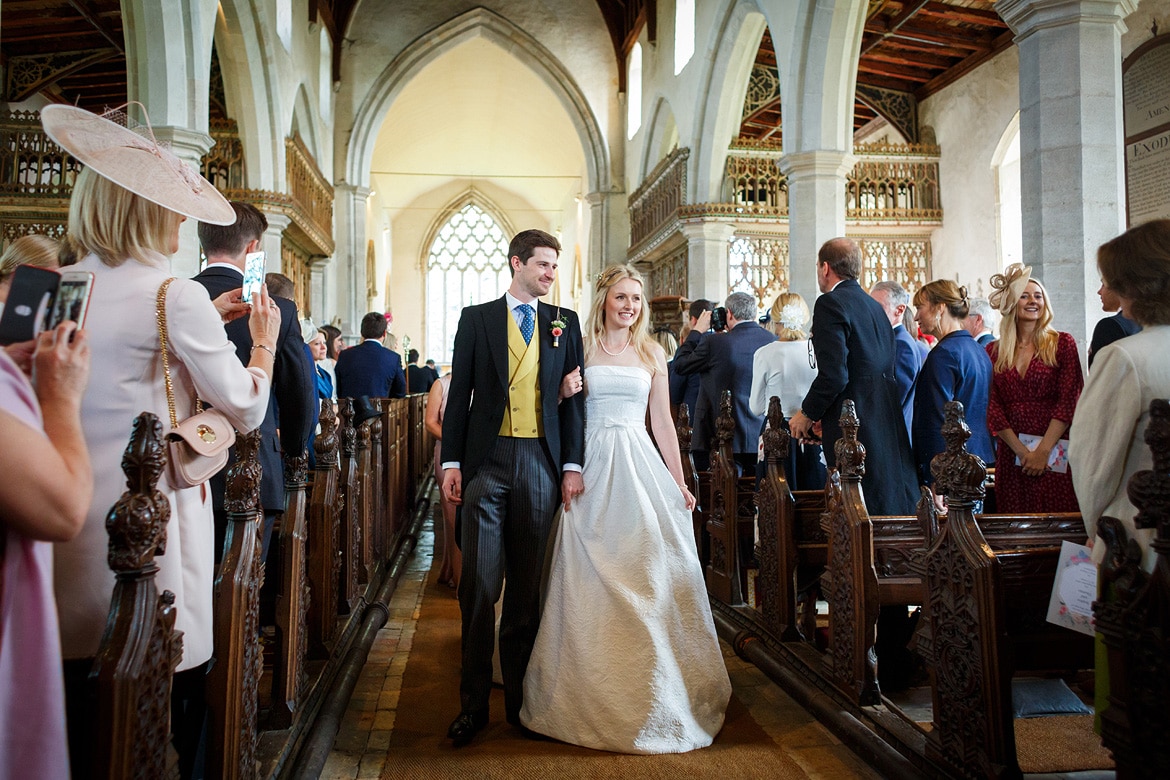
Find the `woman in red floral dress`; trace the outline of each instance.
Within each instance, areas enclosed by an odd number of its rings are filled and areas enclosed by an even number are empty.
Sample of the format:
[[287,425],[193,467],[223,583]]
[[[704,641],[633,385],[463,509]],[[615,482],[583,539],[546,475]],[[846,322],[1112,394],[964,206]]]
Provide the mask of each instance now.
[[[1038,281],[1030,278],[1030,268],[1014,263],[1004,273],[993,276],[991,282],[996,291],[989,298],[1002,314],[1000,339],[986,346],[994,368],[987,418],[990,429],[998,438],[996,465],[996,507],[1000,513],[1079,512],[1070,471],[1059,472],[1048,469],[1050,454],[1062,439],[1067,447],[1067,433],[1084,382],[1074,336],[1051,327],[1052,313],[1046,292]],[[1021,441],[1021,435],[1041,438],[1031,449]]]

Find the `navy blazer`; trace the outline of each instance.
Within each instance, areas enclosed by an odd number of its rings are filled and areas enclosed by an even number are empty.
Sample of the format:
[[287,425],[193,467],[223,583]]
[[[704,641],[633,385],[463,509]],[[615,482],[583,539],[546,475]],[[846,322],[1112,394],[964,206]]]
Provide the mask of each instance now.
[[830,292],[817,298],[813,311],[812,339],[819,372],[802,404],[802,412],[812,420],[821,422],[826,462],[835,466],[835,443],[841,436],[839,420],[845,399],[854,401],[860,424],[858,437],[869,455],[862,483],[867,507],[872,515],[912,515],[919,497],[909,437],[898,401],[896,381],[894,377],[895,337],[883,307],[865,292],[856,280],[843,280]]
[[[441,441],[441,463],[459,462],[464,492],[495,445],[508,403],[508,379],[509,361],[507,321],[511,316],[505,296],[486,303],[464,307],[455,337],[447,404],[443,416],[443,433]],[[565,463],[584,464],[584,393],[579,393],[559,402],[560,384],[565,375],[584,365],[581,329],[575,312],[538,301],[535,337],[539,338],[539,378],[544,435],[544,451],[558,479]],[[554,348],[551,323],[558,313],[566,324]]]
[[678,356],[682,350],[681,344],[668,364],[668,383],[670,394],[670,402],[673,407],[683,403],[687,404],[689,420],[694,421],[697,410],[697,403],[700,387],[700,376],[696,374],[685,376],[679,373],[674,363],[674,358]]
[[995,448],[987,423],[987,413],[992,377],[992,363],[986,351],[980,347],[967,331],[960,329],[943,337],[931,351],[918,377],[914,411],[913,446],[920,479],[925,484],[932,484],[933,477],[930,471],[930,461],[946,449],[941,431],[945,403],[954,400],[962,402],[971,436],[967,443],[967,451],[983,459],[986,465],[994,465]]
[[904,326],[893,327],[895,339],[895,353],[894,374],[898,390],[898,398],[907,430],[912,440],[915,388],[915,382],[928,352],[908,331]]
[[776,341],[776,337],[754,321],[743,321],[728,331],[702,334],[692,330],[671,363],[679,375],[689,376],[699,374],[700,388],[692,416],[693,428],[692,451],[709,451],[716,429],[716,421],[723,391],[731,390],[735,430],[733,444],[733,453],[756,453],[764,416],[754,414],[749,406],[754,354],[760,347]]
[[1135,334],[1141,330],[1141,326],[1135,321],[1119,313],[1099,321],[1095,326],[1088,351],[1088,365],[1091,369],[1096,353],[1102,348],[1122,338]]
[[976,343],[982,348],[984,348],[990,343],[996,340],[996,336],[990,332],[982,334],[975,339]]
[[[283,512],[286,505],[282,453],[286,458],[303,455],[313,430],[317,400],[315,374],[302,338],[296,305],[290,300],[274,297],[281,314],[281,322],[275,353],[272,386],[267,413],[260,427],[262,437],[259,460],[263,470],[261,485],[261,505],[266,513]],[[241,287],[243,278],[242,271],[216,266],[204,270],[193,278],[205,287],[213,300],[224,293]],[[250,363],[252,342],[247,317],[242,317],[225,324],[228,339],[235,345],[238,357],[245,366]],[[223,508],[226,468],[210,481],[214,507]],[[234,449],[229,464],[235,460]]]
[[365,396],[372,398],[405,398],[407,385],[400,354],[386,348],[376,340],[365,340],[360,344],[343,350],[338,356],[335,366],[335,375],[337,379],[337,393],[339,398],[354,398]]

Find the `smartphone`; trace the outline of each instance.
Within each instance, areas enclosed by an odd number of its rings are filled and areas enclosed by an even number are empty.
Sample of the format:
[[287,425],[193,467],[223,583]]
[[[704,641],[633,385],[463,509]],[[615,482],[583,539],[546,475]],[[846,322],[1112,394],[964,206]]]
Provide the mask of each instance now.
[[60,281],[44,330],[55,328],[62,322],[71,321],[77,324],[78,330],[84,326],[95,274],[85,271],[73,271],[67,270],[60,273]]
[[259,251],[246,254],[245,263],[242,297],[245,303],[251,304],[253,293],[259,290],[264,282],[265,274],[265,252]]
[[21,264],[14,272],[11,287],[0,321],[0,344],[20,343],[34,339],[44,327],[46,318],[61,280],[60,274],[56,271]]

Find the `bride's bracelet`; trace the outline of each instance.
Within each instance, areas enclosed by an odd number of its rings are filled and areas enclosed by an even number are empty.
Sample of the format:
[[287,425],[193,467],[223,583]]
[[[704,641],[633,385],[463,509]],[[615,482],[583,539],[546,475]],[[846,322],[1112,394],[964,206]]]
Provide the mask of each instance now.
[[683,483],[678,483],[679,487],[685,490],[689,489],[687,485]]

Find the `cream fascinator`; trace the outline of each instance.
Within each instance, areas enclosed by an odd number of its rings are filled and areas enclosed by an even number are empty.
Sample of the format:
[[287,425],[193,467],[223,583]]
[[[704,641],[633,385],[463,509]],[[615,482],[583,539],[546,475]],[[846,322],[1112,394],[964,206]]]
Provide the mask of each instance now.
[[1015,309],[1031,277],[1031,267],[1018,263],[1013,263],[1006,268],[1004,274],[995,274],[990,279],[990,283],[994,290],[989,296],[988,300],[1002,315],[1007,316]]
[[785,328],[792,330],[797,330],[801,329],[805,321],[805,313],[801,306],[795,303],[788,303],[782,309],[779,318],[781,325]]
[[136,194],[167,209],[200,221],[220,225],[235,223],[236,215],[229,203],[212,184],[179,159],[171,150],[156,140],[148,120],[144,126],[132,130],[117,121],[126,121],[122,112],[108,112],[100,116],[74,106],[50,105],[41,109],[41,120],[47,134],[71,155],[103,177]]

